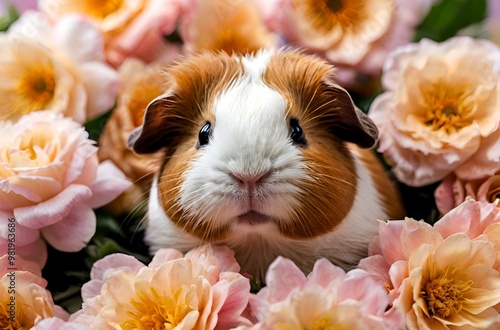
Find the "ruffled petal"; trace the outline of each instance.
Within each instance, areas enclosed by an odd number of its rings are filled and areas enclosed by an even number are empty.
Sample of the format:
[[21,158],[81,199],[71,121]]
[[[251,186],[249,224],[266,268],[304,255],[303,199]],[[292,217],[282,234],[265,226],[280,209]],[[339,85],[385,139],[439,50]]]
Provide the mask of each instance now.
[[71,210],[71,211],[63,220],[42,229],[42,234],[49,244],[60,251],[71,252],[76,252],[81,250],[88,242],[94,234],[96,229],[96,218],[92,209],[84,204],[76,204]]

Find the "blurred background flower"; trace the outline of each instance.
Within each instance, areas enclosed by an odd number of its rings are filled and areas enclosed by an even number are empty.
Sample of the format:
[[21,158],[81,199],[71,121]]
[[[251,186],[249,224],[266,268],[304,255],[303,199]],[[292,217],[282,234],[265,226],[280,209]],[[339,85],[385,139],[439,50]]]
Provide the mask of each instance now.
[[73,1],[47,0],[39,0],[40,11],[56,21],[59,17],[69,13],[79,13],[87,15],[99,28],[104,37],[106,57],[109,62],[117,67],[128,57],[137,57],[147,61],[152,61],[163,57],[165,53],[171,53],[163,37],[173,32],[176,27],[179,14],[179,6],[180,0],[139,0],[117,1],[97,1],[93,0]]
[[28,12],[12,25],[7,33],[0,34],[0,48],[2,55],[0,62],[0,72],[3,81],[0,87],[0,120],[16,120],[28,112],[46,109],[69,116],[81,123],[97,116],[110,109],[114,103],[119,84],[117,72],[104,63],[102,38],[99,32],[83,16],[73,15],[62,18],[53,26],[40,14],[33,12]]

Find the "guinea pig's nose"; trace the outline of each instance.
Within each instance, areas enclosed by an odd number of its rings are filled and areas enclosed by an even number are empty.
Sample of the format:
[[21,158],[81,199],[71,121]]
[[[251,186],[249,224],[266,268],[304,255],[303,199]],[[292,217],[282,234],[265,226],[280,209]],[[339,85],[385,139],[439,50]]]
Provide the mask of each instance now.
[[238,173],[234,172],[230,174],[231,177],[236,180],[242,183],[252,184],[253,183],[257,183],[261,181],[270,175],[270,171],[263,171],[255,174],[243,173]]

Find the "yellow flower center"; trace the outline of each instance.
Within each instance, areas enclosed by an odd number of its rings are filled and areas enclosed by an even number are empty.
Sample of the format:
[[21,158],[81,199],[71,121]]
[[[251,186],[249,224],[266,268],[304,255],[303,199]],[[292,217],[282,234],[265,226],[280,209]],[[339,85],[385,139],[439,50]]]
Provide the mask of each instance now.
[[313,330],[344,330],[346,329],[342,326],[337,324],[336,325],[334,321],[332,321],[330,317],[326,316],[325,316],[315,321],[310,329]]
[[367,12],[365,14],[366,0],[306,0],[293,0],[293,4],[295,8],[302,8],[302,11],[314,30],[327,34],[335,27],[339,26],[345,30],[356,28],[359,22],[365,21],[368,17]]
[[473,282],[470,280],[467,281],[463,280],[463,275],[457,267],[450,265],[442,272],[438,273],[437,277],[428,280],[423,286],[421,292],[421,296],[426,302],[429,316],[432,317],[446,318],[451,315],[459,313],[462,308],[465,293],[471,290]]
[[86,12],[91,16],[99,19],[103,19],[109,15],[119,10],[124,4],[124,0],[85,0],[86,8]]
[[459,131],[462,128],[470,125],[473,121],[468,117],[473,107],[473,102],[465,86],[456,87],[440,82],[438,82],[428,87],[423,93],[424,104],[427,110],[424,121],[426,125],[431,127],[433,131],[443,130],[449,134]]
[[5,330],[27,330],[31,328],[34,324],[33,322],[25,322],[27,321],[23,314],[22,307],[19,301],[16,304],[16,313],[13,321],[8,310],[7,301],[3,301],[0,305],[0,329]]
[[25,114],[35,110],[43,110],[49,101],[53,98],[55,89],[55,75],[53,66],[49,65],[44,66],[35,66],[30,68],[26,73],[18,82],[16,88],[22,99],[19,109],[16,110],[22,113],[20,114]]
[[192,309],[185,302],[184,298],[189,288],[183,287],[176,291],[160,296],[155,288],[151,288],[150,293],[141,292],[137,294],[138,300],[132,300],[131,303],[135,310],[126,312],[131,318],[121,323],[120,327],[125,330],[146,329],[162,330],[164,329],[168,330],[172,329],[178,325],[188,313]]

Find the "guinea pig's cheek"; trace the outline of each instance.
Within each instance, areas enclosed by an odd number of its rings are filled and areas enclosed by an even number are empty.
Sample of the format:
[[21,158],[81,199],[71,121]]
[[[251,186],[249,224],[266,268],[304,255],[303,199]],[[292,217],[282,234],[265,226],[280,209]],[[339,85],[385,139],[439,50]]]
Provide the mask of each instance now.
[[350,212],[355,201],[357,188],[357,181],[355,165],[351,157],[341,151],[337,153],[330,153],[322,148],[318,148],[313,145],[303,151],[304,160],[307,164],[307,172],[310,179],[296,183],[301,192],[297,195],[298,205],[294,207],[294,211],[289,221],[277,223],[281,234],[286,238],[305,240],[317,237],[333,231]]

